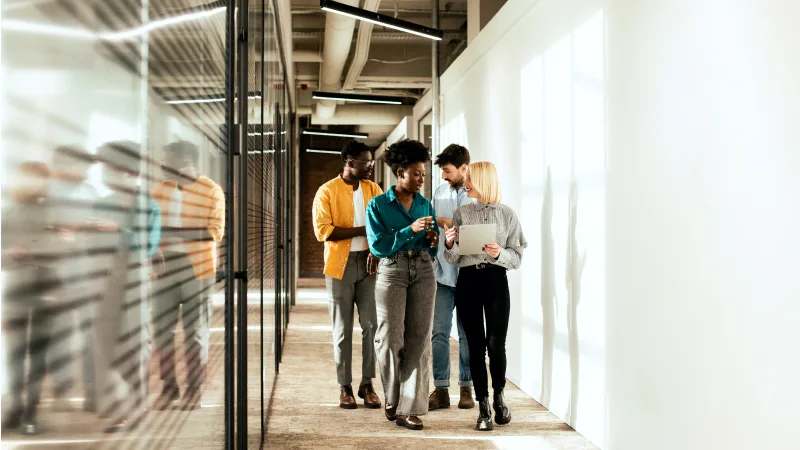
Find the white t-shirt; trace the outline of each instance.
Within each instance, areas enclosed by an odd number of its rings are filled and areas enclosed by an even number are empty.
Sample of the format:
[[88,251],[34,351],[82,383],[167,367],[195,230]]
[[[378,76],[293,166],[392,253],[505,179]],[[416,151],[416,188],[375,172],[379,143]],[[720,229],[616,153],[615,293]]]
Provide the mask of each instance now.
[[[357,186],[357,190],[353,191],[354,221],[354,227],[366,226],[366,206],[364,200],[363,190],[359,183]],[[365,237],[361,236],[352,239],[350,252],[368,250],[368,244]]]

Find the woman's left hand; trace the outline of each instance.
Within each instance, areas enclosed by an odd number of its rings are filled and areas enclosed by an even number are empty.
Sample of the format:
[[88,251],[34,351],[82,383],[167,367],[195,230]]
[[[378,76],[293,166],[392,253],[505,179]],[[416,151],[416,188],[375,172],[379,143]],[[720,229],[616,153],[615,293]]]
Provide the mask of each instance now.
[[488,244],[484,246],[483,251],[494,259],[498,259],[500,252],[500,248],[498,244]]
[[427,234],[426,239],[430,241],[430,247],[432,248],[436,248],[434,247],[438,246],[439,240],[439,234],[433,231],[429,231]]

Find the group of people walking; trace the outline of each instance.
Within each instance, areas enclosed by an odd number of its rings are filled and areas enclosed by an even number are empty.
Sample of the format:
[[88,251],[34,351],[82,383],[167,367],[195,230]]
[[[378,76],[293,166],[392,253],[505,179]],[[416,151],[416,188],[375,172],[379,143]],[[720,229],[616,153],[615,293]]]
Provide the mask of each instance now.
[[[148,410],[147,389],[154,343],[164,387],[153,407],[162,411],[180,398],[175,370],[174,332],[180,314],[184,328],[187,375],[181,410],[199,407],[209,347],[210,290],[215,279],[217,244],[224,235],[225,202],[222,188],[199,172],[199,149],[188,141],[178,141],[164,147],[163,178],[141,171],[151,163],[135,141],[114,141],[101,145],[94,155],[78,147],[60,147],[55,150],[52,164],[36,161],[21,162],[15,174],[10,202],[4,203],[2,231],[3,300],[2,311],[8,395],[2,427],[6,430],[20,427],[24,434],[40,433],[36,415],[46,374],[51,378],[57,409],[71,410],[68,395],[76,374],[73,361],[83,359],[83,409],[107,420],[104,431],[113,432],[137,428]],[[93,164],[100,164],[105,194],[89,181],[88,173]],[[74,341],[79,340],[83,351],[74,354]],[[25,370],[26,355],[30,360],[30,370]]]
[[[438,187],[431,202],[421,194],[430,157],[429,150],[419,141],[403,140],[390,146],[382,156],[398,180],[385,194],[371,179],[375,162],[372,151],[362,143],[351,141],[342,150],[343,173],[319,187],[313,205],[313,219],[316,238],[325,243],[325,274],[333,332],[334,355],[342,409],[358,408],[352,385],[352,337],[354,312],[357,307],[362,334],[362,375],[357,394],[369,409],[383,406],[371,382],[379,371],[386,398],[383,407],[387,419],[411,430],[422,430],[421,416],[431,410],[449,407],[450,357],[449,340],[454,309],[458,312],[460,409],[474,408],[472,386],[479,406],[476,430],[493,430],[492,415],[496,424],[505,425],[512,420],[504,395],[506,363],[505,345],[510,311],[510,299],[506,270],[519,268],[526,243],[515,212],[502,203],[496,168],[491,162],[470,162],[469,151],[456,143],[445,148],[435,161],[447,183]],[[480,254],[464,254],[459,249],[459,227],[476,224],[496,224],[497,235],[493,242],[486,242]],[[488,349],[494,399],[490,405],[485,355]],[[432,366],[435,390],[428,395]]]

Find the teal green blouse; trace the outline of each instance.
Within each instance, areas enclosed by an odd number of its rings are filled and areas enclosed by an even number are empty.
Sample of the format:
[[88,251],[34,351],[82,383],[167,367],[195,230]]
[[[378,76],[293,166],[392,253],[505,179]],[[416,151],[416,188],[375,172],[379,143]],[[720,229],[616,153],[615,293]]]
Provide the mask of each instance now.
[[[423,249],[429,252],[434,259],[437,255],[438,247],[431,248],[425,243],[427,232],[423,231],[414,233],[411,228],[411,224],[420,217],[431,216],[436,224],[434,209],[430,201],[418,193],[414,195],[410,211],[405,209],[395,196],[395,186],[393,186],[385,193],[375,197],[369,202],[366,213],[366,232],[370,250],[372,254],[380,258],[386,258],[401,250]],[[431,230],[438,233],[438,226]]]

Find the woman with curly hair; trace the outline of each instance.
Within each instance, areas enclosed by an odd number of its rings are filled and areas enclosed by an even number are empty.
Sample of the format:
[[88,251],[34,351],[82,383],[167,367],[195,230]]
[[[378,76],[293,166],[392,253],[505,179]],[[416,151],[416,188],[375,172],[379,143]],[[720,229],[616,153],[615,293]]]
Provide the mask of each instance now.
[[428,149],[419,141],[403,140],[390,146],[384,154],[384,159],[397,177],[397,184],[381,195],[374,197],[368,205],[366,230],[371,253],[381,259],[376,283],[375,298],[377,309],[378,326],[376,334],[376,353],[386,400],[385,413],[388,420],[411,430],[420,430],[424,427],[418,416],[428,413],[428,386],[430,374],[432,320],[436,285],[433,261],[436,255],[439,238],[434,211],[430,201],[420,194],[425,178],[425,164],[431,159]]

